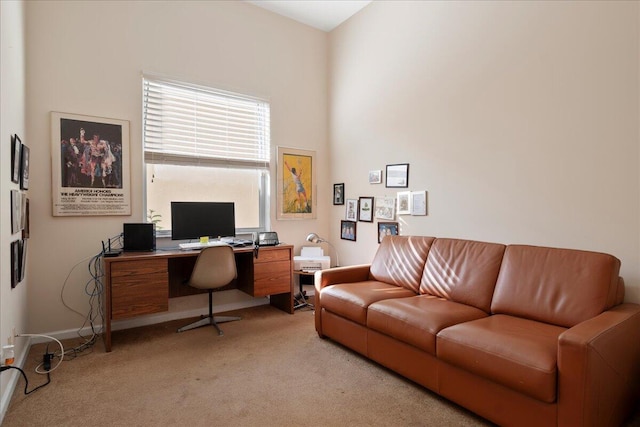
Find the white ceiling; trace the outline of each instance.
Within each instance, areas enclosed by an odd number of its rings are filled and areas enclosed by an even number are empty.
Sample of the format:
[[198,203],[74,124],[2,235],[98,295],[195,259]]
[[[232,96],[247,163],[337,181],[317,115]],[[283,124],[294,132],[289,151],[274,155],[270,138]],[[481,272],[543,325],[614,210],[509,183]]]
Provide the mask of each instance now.
[[247,2],[327,32],[332,30],[363,8],[369,4],[372,0],[246,0]]

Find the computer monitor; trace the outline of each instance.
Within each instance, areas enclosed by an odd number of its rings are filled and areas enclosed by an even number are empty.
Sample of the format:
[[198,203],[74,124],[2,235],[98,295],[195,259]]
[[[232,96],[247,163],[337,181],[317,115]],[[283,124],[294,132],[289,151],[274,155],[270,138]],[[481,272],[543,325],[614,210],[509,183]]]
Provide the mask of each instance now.
[[235,237],[235,208],[233,202],[171,202],[171,236],[172,240],[177,240],[198,239],[205,236],[213,238],[230,237]]

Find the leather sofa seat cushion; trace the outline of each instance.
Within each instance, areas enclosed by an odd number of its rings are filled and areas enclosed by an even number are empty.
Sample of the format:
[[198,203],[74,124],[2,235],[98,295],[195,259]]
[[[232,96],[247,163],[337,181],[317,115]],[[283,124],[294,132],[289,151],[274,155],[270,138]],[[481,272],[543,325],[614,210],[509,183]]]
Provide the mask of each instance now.
[[566,327],[570,327],[596,316],[614,305],[619,295],[619,278],[620,260],[610,255],[602,253],[574,250],[521,245],[509,245],[506,250],[492,300],[491,309],[494,314],[506,314]]
[[386,236],[382,241],[371,264],[370,271],[370,278],[379,281],[404,287],[418,293],[425,263],[431,245],[435,239],[434,237],[414,236]]
[[420,293],[433,295],[480,308],[489,314],[494,289],[506,246],[501,244],[456,239],[438,238],[433,243],[429,252],[420,286]]
[[373,303],[384,299],[410,297],[417,295],[412,291],[398,286],[376,281],[367,281],[363,282],[338,284],[325,287],[320,292],[320,298],[321,306],[326,310],[358,323],[362,325],[366,325],[367,313],[367,308]]
[[436,355],[436,336],[439,331],[447,327],[463,322],[488,317],[487,313],[477,308],[429,295],[422,295],[408,298],[399,298],[381,301],[374,303],[369,306],[367,317],[367,326],[372,329],[414,346],[434,356]]
[[557,384],[557,353],[558,337],[567,329],[562,327],[505,315],[495,315],[485,318],[455,325],[440,331],[436,340],[437,357],[443,361],[547,403],[555,403]]

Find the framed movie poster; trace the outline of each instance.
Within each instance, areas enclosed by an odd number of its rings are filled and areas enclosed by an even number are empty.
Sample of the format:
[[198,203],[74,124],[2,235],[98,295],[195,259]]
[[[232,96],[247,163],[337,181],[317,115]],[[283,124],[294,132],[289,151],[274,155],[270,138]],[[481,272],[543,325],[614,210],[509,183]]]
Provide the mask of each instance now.
[[86,216],[131,215],[130,181],[129,121],[55,112],[51,112],[53,216]]
[[277,147],[277,219],[312,219],[317,217],[315,194],[316,171],[315,152],[291,148]]

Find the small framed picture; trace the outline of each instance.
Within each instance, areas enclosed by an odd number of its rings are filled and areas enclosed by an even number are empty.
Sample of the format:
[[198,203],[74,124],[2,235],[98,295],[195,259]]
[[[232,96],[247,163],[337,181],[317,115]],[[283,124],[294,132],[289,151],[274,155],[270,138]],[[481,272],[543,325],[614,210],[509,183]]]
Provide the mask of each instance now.
[[18,282],[24,281],[26,270],[27,248],[27,241],[26,239],[22,239],[20,243],[19,250],[20,258],[19,273],[19,277]]
[[357,222],[353,221],[341,220],[341,239],[346,240],[356,241]]
[[356,199],[347,199],[346,202],[346,206],[345,219],[349,221],[357,221],[358,219],[358,200]]
[[399,235],[399,222],[378,222],[378,243],[381,243],[384,237],[392,235]]
[[11,206],[11,230],[12,234],[17,233],[21,230],[22,222],[22,196],[20,190],[10,190]]
[[22,144],[18,135],[12,135],[12,169],[11,167],[12,174],[12,182],[16,183],[20,183],[20,175],[21,153]]
[[28,146],[22,144],[21,153],[21,165],[20,169],[21,173],[20,188],[24,190],[28,190],[29,184],[29,153],[30,151]]
[[397,211],[398,215],[407,215],[411,213],[411,192],[407,191],[403,192],[397,192]]
[[395,198],[389,197],[384,197],[380,198],[375,198],[375,217],[378,219],[389,220],[391,221],[395,219]]
[[392,164],[386,166],[386,188],[408,188],[409,170],[409,166],[408,162],[403,164]]
[[370,184],[378,184],[382,183],[382,170],[371,170],[373,171],[369,171],[369,177],[368,179]]
[[18,240],[11,242],[11,288],[15,288],[19,282],[20,276],[20,244]]
[[423,216],[427,215],[427,191],[415,191],[411,193],[411,215],[418,216]]
[[365,222],[373,222],[373,217],[374,197],[359,197],[359,209],[358,220]]
[[334,184],[333,189],[333,205],[344,205],[344,183],[340,183],[338,184]]

